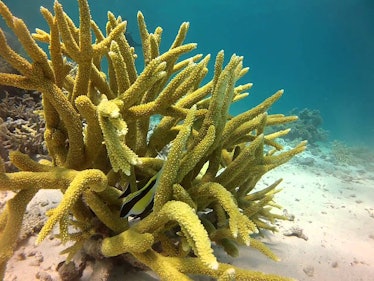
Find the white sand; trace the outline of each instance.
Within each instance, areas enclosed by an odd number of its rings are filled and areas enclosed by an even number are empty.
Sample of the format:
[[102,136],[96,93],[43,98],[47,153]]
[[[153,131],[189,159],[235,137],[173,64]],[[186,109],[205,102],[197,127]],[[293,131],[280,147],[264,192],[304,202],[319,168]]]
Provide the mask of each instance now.
[[[241,248],[240,257],[233,259],[228,257],[221,251],[217,251],[221,261],[229,262],[244,268],[292,277],[299,280],[318,281],[342,280],[353,281],[358,280],[367,281],[374,280],[374,159],[366,160],[354,165],[337,165],[327,152],[316,151],[315,156],[308,152],[296,157],[290,162],[268,173],[262,180],[258,187],[270,184],[278,178],[285,179],[279,186],[284,189],[276,195],[276,202],[282,205],[289,213],[295,216],[295,221],[278,221],[279,232],[273,234],[269,233],[262,239],[282,260],[277,263],[268,259],[261,254],[248,248]],[[49,275],[41,280],[60,280],[55,269],[58,263],[64,260],[64,256],[58,254],[64,247],[56,239],[44,241],[38,248],[34,246],[35,237],[33,235],[29,240],[24,242],[8,264],[5,280],[35,280],[36,272],[43,272]],[[151,274],[131,271],[124,276],[123,269],[118,267],[110,280],[158,280]],[[38,200],[53,205],[52,201],[58,201],[59,193],[49,191],[38,193]],[[284,236],[293,228],[301,229],[307,240],[293,236]],[[87,280],[87,271],[82,280]]]

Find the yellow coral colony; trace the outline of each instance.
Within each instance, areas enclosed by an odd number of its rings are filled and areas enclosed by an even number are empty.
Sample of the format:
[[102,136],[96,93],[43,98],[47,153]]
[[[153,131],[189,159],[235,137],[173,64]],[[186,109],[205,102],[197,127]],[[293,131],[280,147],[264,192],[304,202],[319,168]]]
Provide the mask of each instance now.
[[[0,216],[0,277],[4,276],[7,261],[13,255],[26,207],[39,189],[59,189],[64,195],[58,207],[47,212],[48,220],[38,235],[37,242],[41,243],[51,232],[55,225],[59,225],[60,238],[72,244],[65,252],[69,261],[92,236],[101,236],[100,252],[107,257],[128,253],[157,273],[162,280],[190,280],[189,274],[207,275],[220,280],[292,280],[288,278],[242,269],[217,261],[211,246],[212,242],[222,247],[229,255],[238,255],[237,245],[250,245],[276,261],[276,256],[252,235],[264,229],[274,230],[274,219],[283,217],[270,212],[279,181],[261,191],[253,190],[261,176],[305,149],[305,142],[285,152],[275,138],[287,134],[288,130],[266,135],[264,128],[292,121],[297,117],[267,114],[267,110],[283,94],[282,89],[257,106],[231,119],[228,113],[230,104],[245,97],[251,84],[237,85],[237,81],[249,70],[243,67],[243,58],[234,54],[224,66],[224,52],[219,52],[215,59],[213,79],[203,84],[210,56],[197,55],[183,60],[179,58],[196,49],[196,44],[184,44],[189,24],[183,22],[173,43],[166,52],[160,52],[162,29],[158,28],[149,34],[142,13],[137,14],[145,66],[139,74],[134,63],[137,56],[125,37],[126,22],[110,13],[104,34],[91,19],[87,0],[79,0],[80,19],[78,28],[64,11],[60,3],[55,2],[53,13],[44,8],[40,10],[50,28],[50,33],[38,29],[32,36],[23,21],[12,14],[4,3],[0,0],[0,14],[24,47],[27,57],[17,54],[7,43],[4,33],[0,30],[0,55],[17,70],[19,74],[0,73],[0,84],[38,91],[42,94],[46,128],[44,136],[51,160],[38,163],[18,152],[11,153],[11,161],[20,171],[12,173],[0,172],[0,190],[14,190],[15,196],[8,201]],[[127,185],[131,193],[139,190],[158,173],[153,209],[130,223],[128,218],[121,218],[119,214],[122,202],[119,197]],[[148,132],[151,119],[155,114],[162,117],[152,133]],[[159,152],[167,146],[171,147],[166,159],[158,157]],[[37,42],[49,44],[49,54],[45,53]],[[108,69],[102,69],[102,60],[107,60]]]

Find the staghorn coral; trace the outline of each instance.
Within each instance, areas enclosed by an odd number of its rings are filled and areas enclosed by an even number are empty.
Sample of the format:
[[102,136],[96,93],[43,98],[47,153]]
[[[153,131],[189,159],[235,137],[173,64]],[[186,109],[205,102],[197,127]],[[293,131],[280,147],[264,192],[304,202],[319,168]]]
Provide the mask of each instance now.
[[[36,113],[42,109],[40,93],[0,84],[0,156],[6,161],[6,171],[13,171],[16,169],[11,166],[9,161],[8,156],[10,150],[18,150],[29,155],[35,159],[40,158],[40,156],[46,154],[46,150],[43,144],[43,131],[44,123],[42,117]],[[6,39],[9,46],[17,52],[22,52],[22,47],[15,36],[10,33],[3,30]],[[0,57],[0,73],[19,74],[19,72],[8,63],[4,58]]]
[[[268,115],[267,109],[283,95],[282,89],[257,106],[231,119],[228,112],[231,104],[247,96],[246,92],[252,84],[237,85],[237,81],[247,73],[242,57],[233,55],[225,66],[223,51],[216,55],[213,78],[203,85],[210,56],[196,55],[180,61],[180,57],[196,49],[196,44],[184,44],[189,24],[183,22],[173,43],[165,53],[160,52],[162,29],[158,27],[153,33],[149,33],[142,14],[137,14],[145,66],[139,74],[134,63],[137,56],[125,37],[126,22],[109,12],[105,35],[91,18],[87,0],[79,0],[80,22],[78,28],[64,11],[60,3],[54,2],[54,14],[42,7],[41,12],[50,27],[50,32],[39,30],[32,36],[23,21],[13,16],[5,4],[0,0],[0,13],[9,27],[19,39],[28,56],[24,58],[8,45],[4,34],[0,31],[0,54],[19,74],[0,73],[0,84],[38,91],[42,94],[45,125],[44,137],[50,159],[37,162],[21,152],[11,152],[10,159],[20,172],[0,173],[0,190],[12,190],[17,194],[8,201],[0,216],[0,276],[4,275],[7,261],[13,254],[21,227],[26,207],[39,189],[60,189],[64,197],[56,208],[48,211],[48,220],[38,234],[37,242],[41,243],[55,226],[59,224],[59,236],[62,241],[73,241],[72,245],[64,251],[69,262],[90,240],[95,240],[97,256],[108,258],[123,254],[132,256],[156,272],[162,280],[190,280],[189,274],[207,275],[220,280],[292,280],[289,278],[242,269],[219,262],[212,252],[211,243],[222,246],[228,254],[238,255],[237,245],[241,244],[253,247],[274,260],[278,259],[265,245],[250,236],[262,230],[275,230],[273,220],[286,218],[271,212],[272,207],[278,207],[273,201],[280,180],[262,190],[254,190],[257,182],[266,172],[280,165],[305,149],[305,141],[285,152],[275,138],[288,134],[288,129],[265,135],[265,128],[297,120],[296,116]],[[125,191],[133,194],[156,176],[153,210],[148,210],[139,218],[121,218],[119,214],[123,201],[119,196]],[[155,116],[162,116],[153,131],[149,133],[150,121]],[[49,45],[48,55],[38,46],[38,41]],[[157,154],[166,147],[170,148],[166,157],[160,158]],[[102,69],[102,60],[108,60],[108,69]],[[72,62],[77,66],[72,72]]]

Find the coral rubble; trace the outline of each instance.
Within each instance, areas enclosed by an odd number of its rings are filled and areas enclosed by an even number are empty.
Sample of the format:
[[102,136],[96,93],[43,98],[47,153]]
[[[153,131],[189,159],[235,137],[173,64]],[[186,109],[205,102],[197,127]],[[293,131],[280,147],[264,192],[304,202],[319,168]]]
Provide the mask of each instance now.
[[[87,0],[79,0],[80,21],[77,27],[56,0],[53,13],[42,7],[41,12],[49,26],[50,32],[39,30],[34,34],[30,34],[24,22],[12,14],[4,3],[0,0],[0,14],[20,41],[28,56],[22,56],[10,47],[3,32],[0,31],[0,56],[19,73],[0,73],[0,84],[41,92],[43,102],[44,138],[50,160],[36,161],[18,151],[10,153],[10,161],[18,168],[19,172],[5,173],[3,166],[0,176],[0,190],[12,190],[17,194],[8,201],[0,216],[0,276],[4,275],[7,262],[14,252],[18,235],[21,229],[26,207],[39,189],[60,189],[64,196],[56,208],[48,211],[48,219],[38,234],[37,242],[41,243],[51,232],[55,225],[59,225],[59,237],[63,242],[71,241],[72,245],[64,251],[69,262],[88,243],[93,240],[99,256],[107,258],[124,254],[130,255],[157,273],[162,280],[190,280],[189,274],[207,275],[220,280],[292,280],[289,278],[242,269],[217,261],[211,246],[212,242],[222,247],[230,255],[238,255],[238,245],[252,246],[273,260],[279,259],[268,248],[252,236],[262,230],[275,230],[274,220],[286,218],[271,212],[272,207],[279,207],[273,201],[280,180],[262,190],[255,190],[256,183],[266,172],[280,165],[305,149],[306,142],[302,142],[293,149],[284,151],[275,138],[288,134],[288,129],[266,134],[265,128],[296,120],[296,116],[268,115],[267,109],[283,95],[282,89],[257,106],[235,117],[228,115],[230,104],[246,97],[251,84],[236,85],[247,72],[241,56],[233,55],[224,65],[224,52],[219,52],[215,59],[213,78],[205,84],[210,56],[196,55],[180,60],[196,48],[196,44],[184,43],[189,24],[184,22],[169,50],[161,54],[160,47],[162,30],[159,26],[153,33],[149,33],[142,14],[137,14],[145,66],[143,71],[138,72],[135,66],[136,55],[125,36],[126,22],[109,12],[105,35],[91,18]],[[120,217],[121,207],[129,197],[121,198],[124,193],[133,195],[153,179],[155,192],[153,205],[136,218],[130,216]],[[162,116],[150,134],[149,129],[152,116]],[[49,44],[49,55],[40,47],[38,42]],[[170,148],[166,157],[161,158],[157,155],[166,147]],[[108,68],[104,69],[102,61],[107,61]]]

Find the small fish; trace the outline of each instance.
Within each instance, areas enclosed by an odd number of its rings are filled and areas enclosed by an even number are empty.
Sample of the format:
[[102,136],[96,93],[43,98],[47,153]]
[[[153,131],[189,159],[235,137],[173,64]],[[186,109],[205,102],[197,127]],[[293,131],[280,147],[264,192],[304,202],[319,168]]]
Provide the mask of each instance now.
[[128,193],[129,188],[118,198],[124,198],[124,202],[121,208],[120,215],[122,217],[136,216],[137,217],[146,212],[151,210],[153,206],[153,200],[157,185],[158,176],[161,172],[158,172],[148,181],[146,185],[139,190],[132,193]]
[[130,32],[125,32],[125,35],[126,39],[130,46],[136,48],[134,47],[138,47],[142,46],[142,45],[134,40]]

